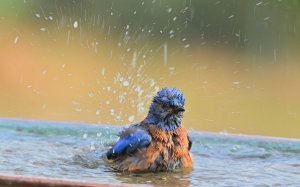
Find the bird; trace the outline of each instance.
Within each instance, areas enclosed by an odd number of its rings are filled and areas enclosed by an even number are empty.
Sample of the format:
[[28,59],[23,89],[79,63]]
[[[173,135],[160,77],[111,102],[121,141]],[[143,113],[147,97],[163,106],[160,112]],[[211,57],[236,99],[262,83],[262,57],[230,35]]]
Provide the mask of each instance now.
[[184,108],[185,98],[182,92],[176,88],[163,88],[154,96],[147,116],[143,121],[130,125],[119,133],[119,140],[107,151],[106,156],[113,169],[118,171],[129,172],[153,172],[174,171],[185,168],[193,168],[193,163],[190,152],[192,145],[192,141],[188,134],[186,129],[182,125],[183,114],[185,110]]

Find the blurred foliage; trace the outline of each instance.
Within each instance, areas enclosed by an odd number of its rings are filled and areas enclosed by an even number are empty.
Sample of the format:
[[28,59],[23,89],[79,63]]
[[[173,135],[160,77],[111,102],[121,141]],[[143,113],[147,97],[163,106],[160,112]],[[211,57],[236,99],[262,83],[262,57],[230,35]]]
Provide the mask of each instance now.
[[[246,48],[256,52],[264,48],[263,53],[273,55],[274,48],[279,51],[287,45],[298,48],[300,36],[300,24],[299,20],[300,12],[300,1],[296,0],[284,1],[279,0],[275,1],[247,1],[231,0],[227,1],[213,0],[154,0],[150,1],[132,0],[102,0],[98,1],[72,0],[57,0],[53,2],[52,0],[5,0],[0,2],[1,6],[2,18],[9,19],[14,19],[19,24],[24,24],[28,26],[37,25],[41,24],[52,28],[51,32],[55,34],[72,28],[74,21],[78,21],[81,37],[85,36],[89,36],[93,33],[103,35],[105,40],[125,40],[131,45],[143,45],[156,43],[162,41],[180,44],[184,46],[189,45],[197,45],[226,46],[232,48],[242,50]],[[36,14],[41,15],[41,20],[33,19]],[[53,17],[53,22],[49,21],[49,16]]]
[[142,120],[146,114],[152,97],[159,88],[175,86],[183,90],[187,99],[185,125],[189,128],[200,130],[293,137],[299,137],[300,85],[299,49],[300,45],[300,1],[296,0],[283,1],[279,0],[262,1],[218,0],[86,0],[1,0],[0,7],[0,116],[61,120],[65,120],[117,124],[124,124]]

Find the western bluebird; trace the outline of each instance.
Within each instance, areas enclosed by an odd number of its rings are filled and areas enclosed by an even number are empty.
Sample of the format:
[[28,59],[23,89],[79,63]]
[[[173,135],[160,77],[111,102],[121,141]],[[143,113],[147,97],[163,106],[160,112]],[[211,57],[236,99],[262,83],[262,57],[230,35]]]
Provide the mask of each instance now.
[[143,121],[132,125],[122,131],[119,135],[120,139],[106,154],[108,160],[112,160],[113,168],[120,171],[128,171],[132,172],[145,171],[172,171],[178,168],[187,168],[192,167],[193,163],[189,151],[192,145],[192,143],[185,129],[181,125],[183,116],[185,99],[183,93],[175,88],[164,88],[154,97],[147,116]]

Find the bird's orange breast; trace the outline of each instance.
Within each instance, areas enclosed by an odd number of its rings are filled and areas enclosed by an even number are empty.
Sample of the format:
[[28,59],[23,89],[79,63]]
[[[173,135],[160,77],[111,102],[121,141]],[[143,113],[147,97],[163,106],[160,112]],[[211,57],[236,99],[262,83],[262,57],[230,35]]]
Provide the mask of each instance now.
[[[144,154],[145,158],[148,158],[148,162],[151,163],[159,162],[167,167],[173,167],[170,165],[175,164],[179,161],[180,163],[180,167],[186,168],[192,166],[192,160],[189,153],[188,147],[189,141],[187,135],[187,131],[183,128],[180,127],[173,131],[165,131],[152,125],[147,125],[147,129],[152,137],[152,141],[147,149]],[[158,158],[162,158],[162,160],[157,160]]]
[[188,168],[192,167],[193,163],[189,151],[188,146],[189,142],[187,132],[184,128],[178,128],[173,131],[165,131],[159,128],[154,125],[146,125],[142,124],[140,125],[147,129],[152,138],[150,145],[146,148],[142,150],[138,150],[135,154],[130,156],[126,156],[118,161],[114,168],[118,170],[135,172],[142,171],[168,171],[173,170],[177,168]]

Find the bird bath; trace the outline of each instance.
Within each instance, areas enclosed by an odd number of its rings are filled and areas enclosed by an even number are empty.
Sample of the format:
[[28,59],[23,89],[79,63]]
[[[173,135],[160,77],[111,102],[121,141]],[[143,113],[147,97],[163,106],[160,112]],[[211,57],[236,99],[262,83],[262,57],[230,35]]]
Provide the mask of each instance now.
[[[277,185],[282,186],[296,186],[300,184],[300,140],[292,139],[237,135],[221,133],[190,132],[193,142],[192,152],[194,163],[194,169],[190,171],[180,171],[168,173],[147,173],[139,174],[114,172],[102,158],[109,145],[117,140],[117,134],[121,127],[90,124],[27,120],[1,118],[0,123],[0,175],[5,175],[11,182],[20,177],[43,178],[42,182],[47,182],[47,178],[53,178],[57,180],[80,181],[87,185],[104,184],[121,185],[134,184],[180,186],[269,186]],[[0,185],[5,180],[0,177]],[[57,186],[62,183],[56,181]]]

